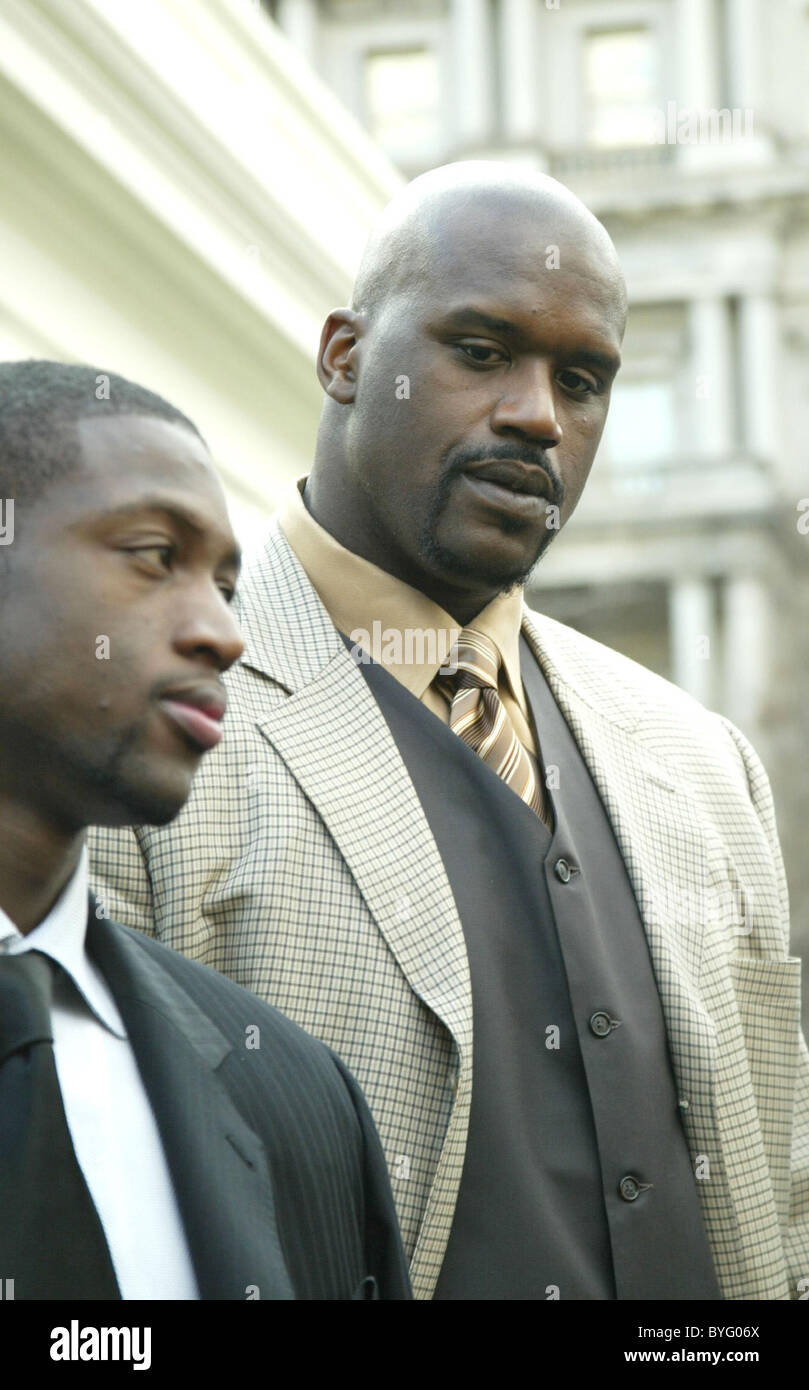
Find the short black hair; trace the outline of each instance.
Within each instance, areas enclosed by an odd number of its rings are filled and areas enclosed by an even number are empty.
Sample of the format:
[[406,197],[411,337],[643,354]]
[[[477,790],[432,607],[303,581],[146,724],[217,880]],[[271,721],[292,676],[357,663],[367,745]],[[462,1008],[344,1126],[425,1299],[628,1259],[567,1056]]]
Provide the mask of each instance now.
[[36,501],[51,482],[80,467],[81,449],[77,425],[83,419],[127,415],[156,417],[183,426],[202,438],[195,425],[181,412],[158,395],[118,375],[91,366],[36,359],[0,363],[0,499],[14,499],[15,504]]

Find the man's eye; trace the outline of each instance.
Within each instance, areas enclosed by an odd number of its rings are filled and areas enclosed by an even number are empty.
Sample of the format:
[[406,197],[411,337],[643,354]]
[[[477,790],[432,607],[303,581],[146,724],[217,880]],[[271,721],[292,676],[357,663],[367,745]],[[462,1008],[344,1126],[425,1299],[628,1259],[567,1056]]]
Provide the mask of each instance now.
[[504,355],[501,350],[489,345],[481,343],[458,343],[457,346],[468,359],[480,365],[498,365],[504,360]]
[[599,389],[597,384],[591,379],[571,370],[564,370],[558,374],[558,379],[565,389],[584,395],[589,394],[597,394]]
[[219,585],[220,591],[228,604],[232,603],[235,596],[235,590],[231,585],[223,584]]
[[128,548],[130,553],[150,559],[157,557],[157,563],[165,568],[169,567],[176,548],[172,545],[148,545],[150,546],[132,547]]

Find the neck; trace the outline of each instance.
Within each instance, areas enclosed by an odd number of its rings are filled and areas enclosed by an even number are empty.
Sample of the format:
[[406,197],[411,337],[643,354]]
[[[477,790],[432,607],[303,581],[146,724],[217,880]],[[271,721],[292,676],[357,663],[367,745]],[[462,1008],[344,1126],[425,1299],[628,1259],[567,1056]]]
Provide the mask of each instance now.
[[470,623],[497,594],[499,589],[478,590],[460,589],[424,572],[408,561],[407,557],[389,544],[382,544],[371,524],[364,524],[361,505],[347,507],[330,504],[330,489],[319,486],[316,476],[310,475],[303,493],[304,504],[315,521],[345,548],[426,596],[440,607],[462,627]]
[[0,906],[21,933],[27,935],[45,918],[76,869],[85,837],[85,830],[65,831],[56,827],[31,808],[0,796]]

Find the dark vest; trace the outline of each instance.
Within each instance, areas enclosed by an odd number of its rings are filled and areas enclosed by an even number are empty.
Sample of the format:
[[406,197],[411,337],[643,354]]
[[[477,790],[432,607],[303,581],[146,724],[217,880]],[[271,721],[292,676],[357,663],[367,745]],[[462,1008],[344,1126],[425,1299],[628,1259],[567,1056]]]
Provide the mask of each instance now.
[[681,1121],[658,991],[635,899],[611,827],[578,747],[527,644],[521,640],[522,675],[547,768],[558,767],[558,789],[551,791],[556,824],[553,835],[481,759],[380,665],[361,666],[408,769],[443,860],[465,934],[472,984],[474,1028],[472,1105],[465,1164],[450,1238],[435,1296],[440,1299],[715,1299],[720,1297]]

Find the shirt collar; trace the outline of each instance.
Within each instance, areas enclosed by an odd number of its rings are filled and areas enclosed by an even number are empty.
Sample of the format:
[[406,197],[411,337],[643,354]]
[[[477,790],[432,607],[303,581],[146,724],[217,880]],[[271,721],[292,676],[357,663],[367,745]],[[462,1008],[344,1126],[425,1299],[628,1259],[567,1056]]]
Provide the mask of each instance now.
[[[284,495],[278,518],[279,526],[308,576],[336,627],[389,669],[420,700],[432,682],[461,629],[453,617],[421,592],[345,548],[311,516],[303,500],[304,477],[291,486]],[[527,707],[520,674],[519,643],[522,615],[522,588],[495,597],[469,625],[491,637],[500,651],[511,693],[524,712]],[[418,632],[436,633],[431,645],[415,636]]]
[[73,982],[86,1005],[100,1022],[119,1038],[126,1038],[126,1032],[118,1009],[106,983],[86,952],[89,882],[88,857],[86,845],[82,849],[76,870],[46,917],[29,933],[23,935],[0,907],[0,953],[17,954],[34,948],[58,963]]

